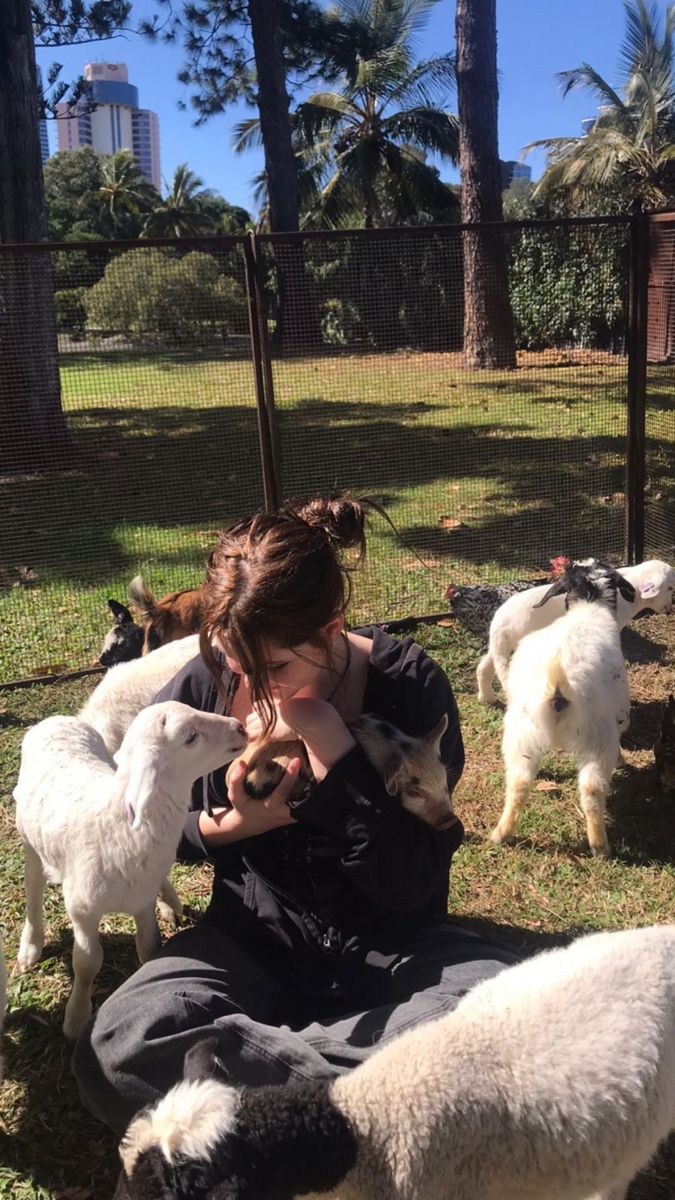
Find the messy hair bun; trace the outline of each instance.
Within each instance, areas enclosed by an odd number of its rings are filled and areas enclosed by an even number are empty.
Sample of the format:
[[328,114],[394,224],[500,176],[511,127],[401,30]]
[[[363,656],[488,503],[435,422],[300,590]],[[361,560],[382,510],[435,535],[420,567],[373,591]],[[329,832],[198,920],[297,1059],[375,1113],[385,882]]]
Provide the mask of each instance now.
[[358,500],[346,497],[336,496],[327,498],[318,497],[304,503],[292,503],[288,507],[297,516],[311,526],[321,528],[335,545],[342,550],[357,548],[361,559],[365,553],[365,512],[363,504]]

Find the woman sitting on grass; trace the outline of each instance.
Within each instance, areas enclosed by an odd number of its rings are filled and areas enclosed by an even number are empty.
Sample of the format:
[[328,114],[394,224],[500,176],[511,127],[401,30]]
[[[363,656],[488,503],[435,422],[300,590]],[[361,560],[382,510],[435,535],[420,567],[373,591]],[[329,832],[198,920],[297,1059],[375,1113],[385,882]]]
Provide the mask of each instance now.
[[176,935],[105,1002],[76,1047],[74,1068],[85,1105],[120,1134],[138,1108],[156,1100],[181,1078],[184,1053],[207,1033],[218,1036],[220,1056],[235,1084],[254,1085],[328,1076],[348,1070],[402,1031],[452,1009],[467,990],[516,958],[510,950],[449,922],[447,913],[449,867],[463,835],[462,823],[436,830],[400,806],[347,728],[361,712],[377,713],[413,737],[426,734],[447,714],[441,752],[451,791],[463,771],[464,756],[456,703],[444,672],[410,639],[399,641],[377,629],[346,632],[345,613],[350,588],[344,550],[365,550],[363,507],[354,500],[315,501],[242,521],[223,533],[207,569],[201,651],[155,699],[177,699],[204,711],[223,711],[243,721],[252,736],[297,737],[303,741],[317,782],[299,798],[289,799],[300,762],[294,759],[278,787],[263,801],[249,798],[243,786],[244,766],[238,763],[226,788],[223,771],[196,782],[181,855],[214,863],[212,902],[199,924]]

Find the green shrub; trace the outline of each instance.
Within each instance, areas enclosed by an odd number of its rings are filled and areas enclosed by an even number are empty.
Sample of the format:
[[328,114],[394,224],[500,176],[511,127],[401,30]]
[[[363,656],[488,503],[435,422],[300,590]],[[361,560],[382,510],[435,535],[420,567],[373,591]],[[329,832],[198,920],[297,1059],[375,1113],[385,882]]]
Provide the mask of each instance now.
[[130,250],[109,264],[102,279],[87,292],[87,327],[101,333],[121,333],[136,343],[183,347],[213,343],[234,332],[242,332],[246,327],[246,302],[243,290],[237,282],[221,273],[218,262],[209,253],[193,252],[178,258],[173,252],[154,248]]
[[81,337],[85,329],[87,314],[85,304],[85,297],[88,289],[82,286],[54,291],[54,305],[57,329],[61,332],[68,333],[75,337]]

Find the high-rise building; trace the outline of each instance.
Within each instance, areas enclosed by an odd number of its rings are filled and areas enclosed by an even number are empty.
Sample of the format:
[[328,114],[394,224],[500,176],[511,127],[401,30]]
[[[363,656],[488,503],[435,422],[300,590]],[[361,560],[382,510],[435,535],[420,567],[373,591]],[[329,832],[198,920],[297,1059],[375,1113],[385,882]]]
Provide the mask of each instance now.
[[58,150],[69,150],[88,145],[100,153],[111,155],[121,149],[132,150],[142,172],[159,191],[161,184],[159,137],[159,121],[156,113],[139,108],[138,88],[128,82],[128,73],[126,63],[88,63],[85,68],[85,79],[89,84],[89,98],[83,98],[78,104],[74,115],[69,117],[67,104],[58,105]]
[[513,181],[517,179],[524,179],[531,182],[531,167],[525,164],[512,160],[500,160],[500,169],[502,190],[508,188]]
[[[39,123],[39,134],[41,161],[42,165],[46,162],[50,155],[48,132],[47,122],[44,116],[40,116]],[[37,66],[38,90],[40,104],[42,104],[43,92],[43,86],[41,68]]]

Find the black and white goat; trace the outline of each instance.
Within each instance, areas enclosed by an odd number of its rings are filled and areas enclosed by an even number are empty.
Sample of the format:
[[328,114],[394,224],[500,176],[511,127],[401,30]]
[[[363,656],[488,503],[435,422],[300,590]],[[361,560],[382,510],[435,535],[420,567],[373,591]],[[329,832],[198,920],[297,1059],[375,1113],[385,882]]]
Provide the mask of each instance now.
[[543,755],[554,748],[572,753],[577,761],[580,802],[586,821],[588,840],[593,854],[607,856],[610,850],[605,827],[605,808],[612,772],[619,759],[621,734],[629,725],[630,697],[616,614],[618,596],[630,604],[635,600],[635,590],[622,574],[594,560],[571,565],[538,602],[540,607],[556,596],[564,596],[566,612],[549,626],[530,633],[518,643],[507,676],[507,699],[502,746],[506,778],[506,797],[502,815],[490,838],[497,844],[514,838],[522,809],[529,796]]
[[548,951],[507,969],[469,991],[452,1013],[398,1036],[355,1069],[335,1079],[238,1090],[229,1085],[214,1042],[198,1044],[186,1057],[184,1080],[133,1120],[119,1149],[123,1165],[115,1200],[312,1200],[535,1200],[623,1200],[630,1182],[675,1127],[675,926],[583,936],[567,948]]

